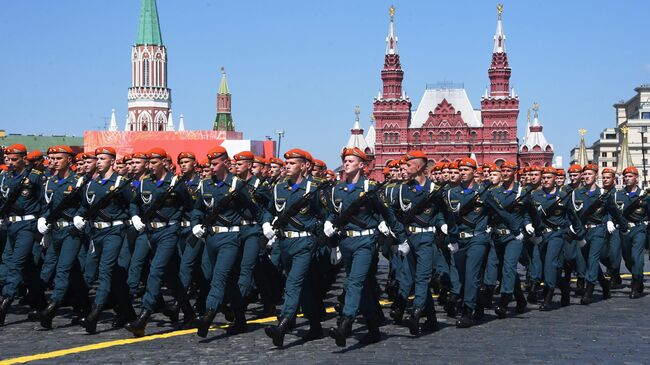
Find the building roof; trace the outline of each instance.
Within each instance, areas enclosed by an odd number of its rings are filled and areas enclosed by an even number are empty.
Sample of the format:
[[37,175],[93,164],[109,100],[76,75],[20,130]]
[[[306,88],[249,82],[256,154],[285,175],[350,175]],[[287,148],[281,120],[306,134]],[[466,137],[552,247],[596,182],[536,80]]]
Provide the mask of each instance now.
[[375,149],[376,135],[376,131],[373,124],[371,124],[365,137],[366,142],[372,153],[374,154]]
[[146,44],[151,45],[163,45],[157,9],[156,0],[142,0],[138,32],[136,43],[138,45],[142,45]]
[[439,87],[437,88],[427,88],[421,100],[413,117],[411,125],[412,128],[420,128],[429,117],[429,112],[434,111],[437,105],[441,103],[444,98],[448,103],[452,105],[457,112],[460,111],[464,122],[470,127],[482,127],[480,110],[474,110],[464,88],[451,88]]
[[368,144],[363,134],[364,130],[360,126],[359,116],[360,114],[360,109],[357,105],[355,108],[355,121],[351,130],[351,134],[349,139],[346,145],[347,148],[352,148],[357,147],[361,150],[365,152],[369,149]]
[[233,119],[231,113],[217,113],[213,126],[213,130],[232,131],[234,131],[234,124]]
[[224,67],[221,68],[222,76],[220,84],[218,91],[218,94],[230,94],[229,88],[227,82],[226,74],[225,69]]
[[520,149],[527,147],[528,151],[532,151],[534,147],[539,146],[543,152],[549,147],[553,150],[553,146],[548,142],[543,133],[543,128],[539,121],[538,113],[536,109],[535,111],[534,118],[532,124],[530,123],[529,118],[527,123],[528,127],[524,141]]

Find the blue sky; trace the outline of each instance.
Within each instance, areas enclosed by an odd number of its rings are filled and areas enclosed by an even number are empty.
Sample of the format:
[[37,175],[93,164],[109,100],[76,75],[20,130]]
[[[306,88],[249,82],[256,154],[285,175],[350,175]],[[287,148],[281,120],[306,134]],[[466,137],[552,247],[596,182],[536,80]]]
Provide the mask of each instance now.
[[[214,118],[220,66],[226,67],[233,99],[233,116],[237,127],[247,138],[260,139],[278,129],[287,130],[282,149],[301,146],[333,165],[354,121],[354,105],[360,105],[362,125],[367,129],[373,98],[381,88],[380,74],[388,25],[388,7],[393,3],[397,9],[395,22],[407,93],[417,106],[426,84],[444,80],[464,83],[475,109],[486,86],[496,22],[496,1],[283,1],[233,1],[157,0],[162,34],[169,56],[169,85],[172,89],[175,121],[184,113],[187,129],[209,129]],[[118,126],[123,127],[126,111],[126,96],[130,81],[130,48],[136,37],[140,5],[138,0],[5,1],[0,17],[0,81],[0,128],[10,133],[83,134],[83,130],[103,127],[113,107],[117,110]],[[513,70],[511,82],[520,98],[519,135],[524,135],[526,109],[536,100],[540,105],[540,117],[546,136],[568,163],[568,150],[579,142],[578,128],[585,127],[589,144],[595,139],[603,128],[614,125],[614,102],[634,96],[633,87],[650,82],[650,52],[647,23],[650,1],[594,1],[506,1],[503,19],[510,64]]]

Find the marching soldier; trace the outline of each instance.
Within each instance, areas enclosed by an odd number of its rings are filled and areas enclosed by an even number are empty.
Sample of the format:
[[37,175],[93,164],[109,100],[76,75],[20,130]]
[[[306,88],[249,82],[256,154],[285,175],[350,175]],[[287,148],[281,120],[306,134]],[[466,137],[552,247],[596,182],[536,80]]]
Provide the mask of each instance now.
[[643,251],[646,240],[648,216],[650,209],[650,198],[645,191],[638,187],[638,169],[632,166],[625,168],[623,172],[624,182],[624,188],[620,191],[614,192],[614,197],[617,207],[621,211],[624,220],[624,224],[619,226],[622,250],[622,255],[626,266],[632,275],[630,298],[636,299],[641,297],[644,289],[643,277],[644,273],[644,262]]
[[74,226],[81,231],[85,230],[86,226],[90,225],[91,248],[88,255],[94,255],[98,261],[98,270],[99,280],[92,309],[88,315],[81,320],[81,325],[89,334],[94,334],[99,316],[108,302],[110,292],[117,298],[117,304],[125,317],[134,317],[135,313],[128,298],[128,289],[125,283],[114,278],[118,257],[121,251],[131,197],[131,192],[126,181],[112,169],[116,156],[116,151],[111,147],[100,147],[95,150],[97,177],[90,180],[83,192],[81,204],[73,219]]
[[5,258],[8,269],[0,298],[0,326],[4,325],[6,315],[12,302],[17,294],[18,288],[24,281],[29,287],[32,300],[31,306],[37,309],[42,309],[45,304],[44,292],[45,288],[39,277],[34,264],[33,252],[34,238],[36,231],[36,218],[40,215],[42,207],[42,172],[27,167],[26,155],[27,151],[25,145],[15,144],[5,148],[6,161],[10,172],[3,174],[0,184],[0,192],[3,198],[0,208],[0,219],[4,219],[7,223],[7,239],[5,252],[11,252]]
[[[616,225],[612,231],[610,226],[608,230],[609,235],[607,244],[603,247],[603,251],[601,255],[601,260],[606,267],[610,277],[611,289],[620,289],[622,286],[622,280],[620,274],[620,269],[622,257],[620,236],[618,228]],[[618,191],[616,187],[616,172],[610,168],[604,168],[601,173],[603,189],[609,192],[612,196]]]

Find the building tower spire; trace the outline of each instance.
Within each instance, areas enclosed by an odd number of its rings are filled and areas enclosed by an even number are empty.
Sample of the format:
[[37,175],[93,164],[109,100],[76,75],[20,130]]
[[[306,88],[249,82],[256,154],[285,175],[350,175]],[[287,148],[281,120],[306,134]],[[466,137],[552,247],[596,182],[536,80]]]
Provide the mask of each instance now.
[[355,121],[353,126],[351,130],[351,134],[347,144],[346,145],[347,148],[352,148],[357,147],[366,153],[370,152],[368,144],[363,134],[364,130],[360,126],[360,107],[357,105],[354,110],[355,116]]
[[494,42],[492,60],[489,71],[490,85],[490,97],[500,97],[502,98],[510,96],[510,88],[509,81],[511,74],[511,70],[509,66],[505,46],[505,34],[503,33],[502,22],[503,5],[499,4],[497,7],[498,17],[496,33],[494,37]]
[[184,115],[182,113],[180,116],[179,122],[179,126],[178,131],[185,131]]
[[169,130],[169,121],[172,98],[171,91],[167,86],[167,57],[166,48],[163,44],[162,39],[156,2],[155,0],[142,0],[137,39],[132,48],[131,62],[132,76],[131,86],[128,91],[128,109],[126,131],[162,131]]
[[390,21],[389,32],[386,38],[386,50],[384,67],[382,71],[383,91],[382,97],[385,99],[400,99],[403,95],[402,90],[403,72],[401,68],[399,56],[397,49],[397,44],[398,40],[394,28],[394,21],[395,9],[392,5],[389,9]]
[[585,142],[584,135],[586,134],[586,130],[582,127],[579,131],[581,137],[578,154],[576,161],[576,163],[583,167],[589,163],[586,145]]
[[494,38],[494,44],[493,53],[502,53],[506,52],[505,45],[505,40],[506,38],[503,32],[502,25],[502,17],[503,7],[502,3],[497,5],[498,19],[496,32]]
[[110,131],[117,131],[118,129],[116,120],[115,115],[115,109],[112,109],[111,113],[111,117],[110,122],[108,129]]
[[217,114],[213,126],[213,130],[234,131],[234,124],[231,112],[231,96],[228,85],[226,75],[225,68],[221,67],[222,76],[217,96]]
[[623,139],[620,150],[618,154],[617,169],[617,173],[622,174],[624,169],[631,166],[634,166],[629,147],[628,142],[628,135],[629,129],[626,125],[625,127],[620,128],[623,135]]

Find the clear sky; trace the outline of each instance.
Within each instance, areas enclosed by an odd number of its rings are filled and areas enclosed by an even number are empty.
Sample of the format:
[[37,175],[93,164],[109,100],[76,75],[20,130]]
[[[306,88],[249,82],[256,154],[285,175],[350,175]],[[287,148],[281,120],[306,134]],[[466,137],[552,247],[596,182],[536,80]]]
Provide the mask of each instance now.
[[[478,109],[486,84],[496,23],[496,1],[386,1],[382,0],[270,1],[157,0],[164,45],[168,46],[168,69],[175,121],[184,113],[187,129],[210,129],[216,113],[215,104],[221,65],[226,68],[233,99],[233,116],[237,129],[244,132],[246,138],[261,139],[279,129],[287,130],[281,148],[303,147],[332,165],[337,163],[340,148],[346,143],[354,118],[354,105],[360,105],[363,127],[368,128],[373,98],[381,88],[380,74],[388,28],[388,8],[393,3],[397,9],[395,23],[402,65],[405,72],[405,89],[416,107],[427,83],[442,81],[463,82],[474,107]],[[123,129],[127,107],[127,91],[130,81],[130,49],[136,38],[140,0],[101,0],[15,1],[5,1],[0,16],[0,128],[12,133],[81,135],[85,129],[103,128],[113,107],[117,110],[118,126]],[[547,137],[568,163],[570,149],[579,142],[578,128],[586,127],[588,144],[594,141],[603,128],[614,125],[614,103],[633,96],[635,86],[650,82],[649,1],[511,1],[504,1],[503,23],[512,75],[511,82],[520,98],[519,135],[523,137],[527,110],[535,100],[540,104],[540,119]]]

